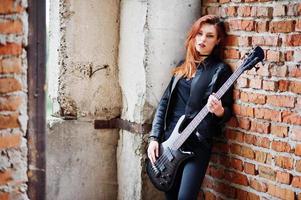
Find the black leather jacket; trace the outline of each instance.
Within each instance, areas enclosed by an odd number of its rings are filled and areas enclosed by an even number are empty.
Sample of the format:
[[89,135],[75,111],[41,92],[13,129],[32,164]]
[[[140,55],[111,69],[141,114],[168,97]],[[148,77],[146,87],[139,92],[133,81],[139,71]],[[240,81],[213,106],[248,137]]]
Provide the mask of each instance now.
[[[185,110],[185,115],[184,126],[186,126],[206,104],[209,96],[211,94],[218,91],[218,90],[222,85],[230,76],[232,72],[229,66],[224,63],[219,59],[214,58],[213,56],[209,56],[203,63],[200,69],[202,72],[194,77],[191,84],[190,95]],[[210,139],[215,135],[221,133],[224,123],[230,119],[232,115],[232,109],[231,109],[233,102],[233,87],[231,87],[225,94],[222,98],[222,104],[224,108],[224,114],[222,117],[218,117],[214,114],[210,113],[203,119],[196,129],[201,138]],[[164,135],[163,135],[166,129],[167,119],[168,121],[169,106],[173,100],[173,92],[176,85],[178,81],[181,77],[177,76],[173,76],[162,97],[158,105],[152,125],[152,129],[149,137],[157,138],[161,143]]]

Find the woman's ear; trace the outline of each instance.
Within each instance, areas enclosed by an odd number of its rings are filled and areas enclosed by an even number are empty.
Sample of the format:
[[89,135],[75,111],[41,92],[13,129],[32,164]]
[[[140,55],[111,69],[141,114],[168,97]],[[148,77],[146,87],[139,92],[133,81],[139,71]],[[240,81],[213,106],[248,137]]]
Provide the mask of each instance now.
[[219,38],[216,43],[217,46],[219,44],[221,39]]

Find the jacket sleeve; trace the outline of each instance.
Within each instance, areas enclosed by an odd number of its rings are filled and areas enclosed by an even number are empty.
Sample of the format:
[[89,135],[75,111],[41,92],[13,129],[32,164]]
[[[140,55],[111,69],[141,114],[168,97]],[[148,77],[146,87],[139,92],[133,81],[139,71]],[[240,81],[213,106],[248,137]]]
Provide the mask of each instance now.
[[151,138],[155,138],[156,140],[160,140],[164,131],[164,126],[165,116],[167,109],[168,104],[171,92],[171,86],[174,79],[174,77],[172,77],[172,78],[159,102],[155,115],[153,120],[151,133],[150,133],[149,137]]
[[[213,114],[214,115],[214,119],[217,121],[218,125],[222,126],[225,123],[230,119],[233,114],[232,112],[233,96],[233,84],[222,97],[221,99],[222,103],[222,105],[224,108],[224,115],[220,117],[217,116]],[[232,72],[229,66],[225,64],[217,81],[216,85],[216,89],[215,93],[219,88],[221,88],[223,84],[227,81],[230,76],[231,76]]]

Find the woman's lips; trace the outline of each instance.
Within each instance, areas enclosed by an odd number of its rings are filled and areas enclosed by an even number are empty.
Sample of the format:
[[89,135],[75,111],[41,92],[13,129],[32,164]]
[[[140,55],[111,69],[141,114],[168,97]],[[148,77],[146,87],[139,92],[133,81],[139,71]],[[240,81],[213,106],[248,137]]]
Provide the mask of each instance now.
[[201,44],[198,45],[202,48],[207,47],[205,45],[201,43]]

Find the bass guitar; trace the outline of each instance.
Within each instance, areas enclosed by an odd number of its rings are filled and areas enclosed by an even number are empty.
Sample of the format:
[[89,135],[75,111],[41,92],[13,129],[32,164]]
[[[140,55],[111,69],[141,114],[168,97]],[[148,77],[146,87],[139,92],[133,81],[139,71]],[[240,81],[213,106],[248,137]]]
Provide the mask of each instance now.
[[[185,115],[181,116],[176,125],[170,137],[164,142],[159,145],[159,156],[153,165],[149,159],[146,160],[146,171],[151,181],[156,188],[162,191],[166,191],[170,190],[174,183],[175,178],[178,169],[181,163],[186,160],[194,156],[193,152],[182,151],[180,147],[183,146],[182,145],[193,132],[199,124],[206,116],[210,112],[205,105],[198,114],[194,118],[186,127],[180,134],[178,131],[179,127],[184,119]],[[243,62],[233,73],[228,79],[216,93],[215,98],[220,99],[225,93],[245,70],[249,70],[255,66],[259,62],[263,60],[264,56],[264,50],[258,46],[252,50],[247,57]]]

